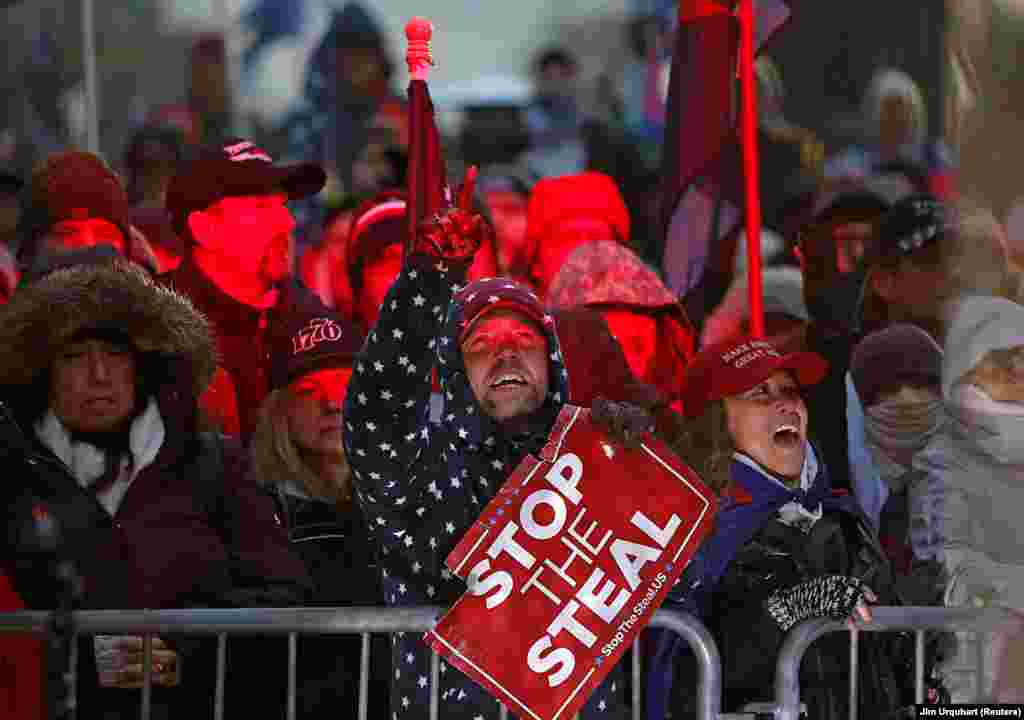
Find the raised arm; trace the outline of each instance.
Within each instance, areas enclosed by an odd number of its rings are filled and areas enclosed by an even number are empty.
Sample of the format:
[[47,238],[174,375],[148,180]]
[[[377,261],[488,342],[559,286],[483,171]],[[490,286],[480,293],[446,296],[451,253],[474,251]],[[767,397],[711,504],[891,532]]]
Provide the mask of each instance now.
[[413,489],[409,487],[410,469],[426,446],[435,339],[439,335],[454,288],[461,284],[485,230],[481,218],[453,210],[432,221],[422,234],[387,296],[376,324],[356,361],[346,400],[344,444],[360,493],[369,493],[373,502],[388,505],[402,504]]

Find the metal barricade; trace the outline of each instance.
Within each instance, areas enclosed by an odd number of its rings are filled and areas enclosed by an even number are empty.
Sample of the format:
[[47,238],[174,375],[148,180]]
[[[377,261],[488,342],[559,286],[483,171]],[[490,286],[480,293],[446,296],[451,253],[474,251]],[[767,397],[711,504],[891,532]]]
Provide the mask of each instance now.
[[[164,634],[215,635],[217,639],[214,720],[223,720],[225,703],[226,647],[228,635],[288,635],[287,670],[288,685],[286,718],[292,720],[296,718],[297,658],[297,635],[359,634],[361,639],[358,710],[358,720],[368,720],[370,635],[400,632],[425,632],[434,627],[445,609],[437,607],[383,608],[349,607],[341,608],[216,609],[140,611],[81,611],[74,613],[75,632],[82,634],[140,635],[144,637],[144,651],[141,719],[149,720],[151,707],[152,636]],[[692,615],[675,611],[657,610],[649,626],[670,630],[685,638],[698,661],[698,720],[718,720],[721,700],[721,664],[717,646],[709,631]],[[46,612],[23,611],[0,614],[0,632],[46,632],[50,614]],[[641,720],[643,681],[640,642],[635,640],[632,649],[632,707],[634,720]],[[439,655],[431,654],[430,720],[438,720]],[[508,718],[508,710],[502,705],[500,718]]]
[[802,658],[810,645],[825,634],[844,630],[851,633],[849,703],[851,720],[857,720],[857,687],[858,641],[860,632],[884,632],[915,631],[915,703],[924,703],[925,630],[992,632],[1005,627],[1014,620],[1010,612],[1000,608],[888,607],[877,606],[871,608],[872,620],[869,624],[859,621],[851,631],[844,621],[821,619],[805,621],[791,630],[782,646],[776,667],[775,690],[775,720],[799,720],[800,694],[799,671]]

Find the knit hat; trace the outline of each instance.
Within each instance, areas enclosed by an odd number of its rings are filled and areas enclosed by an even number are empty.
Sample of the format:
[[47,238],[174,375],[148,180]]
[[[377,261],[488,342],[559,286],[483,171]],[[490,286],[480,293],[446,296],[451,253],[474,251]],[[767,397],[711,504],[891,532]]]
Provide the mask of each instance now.
[[129,206],[126,192],[118,175],[95,154],[81,151],[68,151],[50,154],[32,173],[29,203],[36,231],[42,231],[61,221],[96,218],[110,221],[122,231],[127,245],[129,238]]
[[166,204],[179,233],[186,225],[188,216],[191,212],[203,210],[226,197],[269,194],[279,190],[286,192],[290,201],[320,192],[326,181],[326,174],[318,164],[302,163],[294,165],[275,165],[271,157],[249,140],[233,139],[220,146],[206,146],[173,177],[168,188]]
[[854,349],[851,359],[850,372],[859,396],[865,405],[873,404],[880,389],[887,384],[910,378],[926,379],[937,387],[941,383],[942,361],[942,350],[935,340],[924,330],[911,324],[900,323],[885,328],[867,336]]
[[802,387],[816,384],[824,378],[828,366],[826,360],[816,353],[806,352],[783,354],[766,341],[747,338],[729,340],[702,348],[684,374],[682,400],[684,414],[695,417],[703,413],[708,403],[742,393],[753,388],[779,370],[790,370],[798,383]]
[[276,310],[268,328],[267,353],[268,377],[271,389],[278,389],[286,386],[298,377],[329,367],[350,366],[363,345],[364,334],[347,318],[323,305],[317,296],[302,286],[296,285],[290,288],[282,308]]
[[379,194],[361,204],[354,213],[347,243],[348,270],[351,286],[356,293],[362,285],[362,268],[385,248],[391,245],[403,243],[407,232],[406,219],[406,198],[404,193],[391,191]]
[[946,309],[948,330],[946,336],[943,359],[942,376],[943,397],[950,400],[953,387],[963,376],[977,365],[989,351],[1024,346],[1024,306],[1006,299],[989,296],[966,296],[949,304]]

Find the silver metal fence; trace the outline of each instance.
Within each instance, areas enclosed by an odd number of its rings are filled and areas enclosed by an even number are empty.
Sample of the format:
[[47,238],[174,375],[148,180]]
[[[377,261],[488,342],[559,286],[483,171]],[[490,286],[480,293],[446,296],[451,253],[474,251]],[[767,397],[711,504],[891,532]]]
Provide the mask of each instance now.
[[1014,619],[1009,611],[999,608],[889,607],[871,607],[872,621],[868,623],[858,621],[854,629],[850,630],[845,621],[819,619],[806,621],[791,630],[782,646],[776,667],[775,690],[775,720],[798,720],[800,709],[799,669],[803,656],[810,645],[825,634],[845,630],[851,634],[849,703],[851,720],[857,720],[857,687],[858,641],[860,632],[894,632],[911,630],[915,632],[915,703],[924,703],[925,630],[992,632],[1006,627]]
[[[288,683],[286,717],[291,720],[296,718],[298,635],[359,634],[361,638],[358,713],[359,720],[368,718],[370,635],[403,632],[425,632],[434,627],[445,609],[437,607],[385,608],[349,607],[344,608],[208,609],[143,611],[80,611],[73,614],[76,632],[80,634],[140,635],[144,637],[143,685],[141,695],[141,719],[149,720],[151,713],[152,636],[167,634],[213,635],[217,637],[214,720],[223,720],[225,703],[226,647],[228,635],[288,635],[287,670]],[[721,663],[716,643],[702,623],[690,614],[658,609],[649,627],[663,628],[678,634],[687,641],[697,659],[698,720],[718,720],[721,700]],[[0,613],[0,632],[46,632],[50,613],[31,611]],[[642,653],[639,639],[632,644],[632,712],[634,720],[642,718]],[[438,720],[439,655],[431,654],[430,720]],[[502,706],[500,718],[506,720],[509,711]]]

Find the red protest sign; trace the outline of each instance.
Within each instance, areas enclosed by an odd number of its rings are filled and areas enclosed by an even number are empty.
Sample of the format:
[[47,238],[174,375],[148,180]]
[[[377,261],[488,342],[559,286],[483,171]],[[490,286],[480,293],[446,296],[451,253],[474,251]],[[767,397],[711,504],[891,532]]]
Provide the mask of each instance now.
[[715,509],[714,494],[659,442],[646,435],[640,449],[628,450],[615,443],[591,423],[589,410],[565,407],[540,458],[529,456],[520,464],[445,561],[451,570],[467,581],[468,590],[424,639],[435,651],[488,690],[518,716],[538,720],[556,720],[573,716],[619,659],[662,601],[710,528]]

